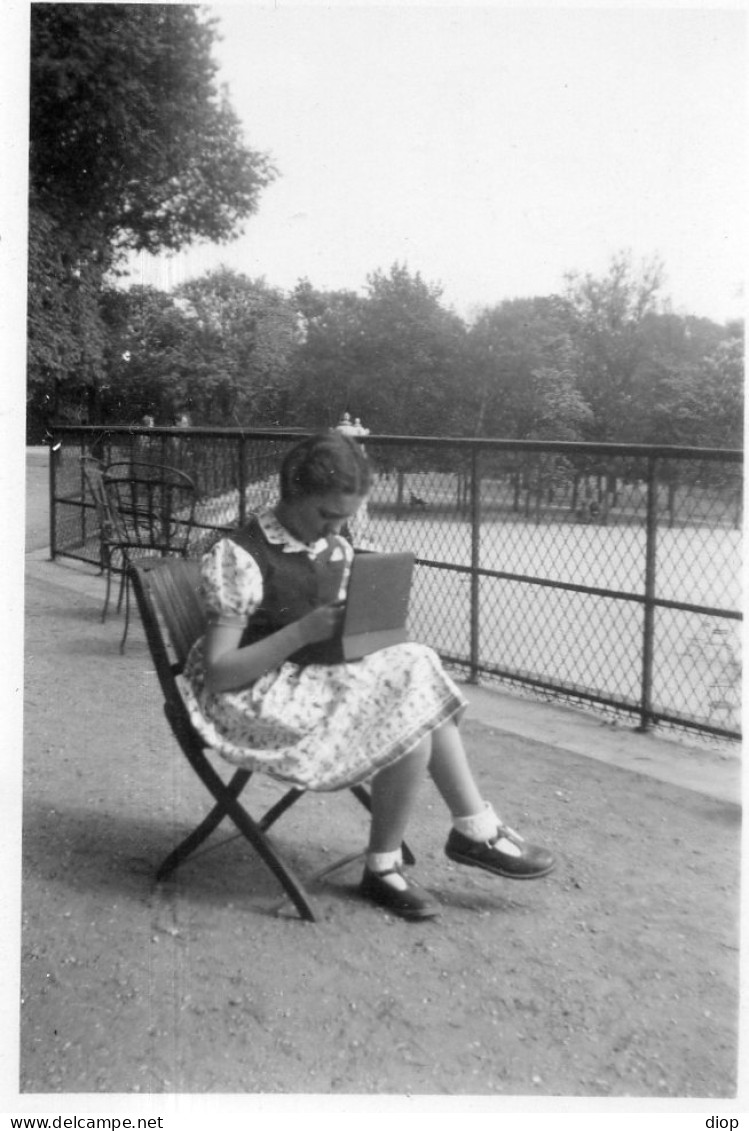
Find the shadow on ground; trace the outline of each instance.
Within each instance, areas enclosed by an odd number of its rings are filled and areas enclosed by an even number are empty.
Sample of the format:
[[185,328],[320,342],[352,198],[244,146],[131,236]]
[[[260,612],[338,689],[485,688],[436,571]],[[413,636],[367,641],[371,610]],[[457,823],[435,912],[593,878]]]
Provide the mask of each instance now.
[[[417,874],[443,904],[439,920],[413,924],[392,918],[357,898],[358,864],[314,888],[322,918],[313,926],[295,919],[273,878],[239,839],[184,866],[172,882],[156,886],[152,873],[162,858],[207,809],[207,794],[181,758],[164,721],[158,687],[136,615],[125,656],[118,654],[122,617],[99,623],[103,591],[75,592],[30,578],[27,582],[25,787],[20,1091],[24,1093],[316,1093],[538,1096],[732,1097],[736,1090],[740,807],[467,719],[466,742],[483,791],[516,828],[559,853],[556,872],[536,883],[512,883],[451,864],[441,851],[448,827],[441,802],[428,782],[409,839],[418,858]],[[278,825],[279,839],[303,876],[364,845],[366,816],[350,794],[306,796]],[[254,807],[262,812],[279,790],[261,779]]]

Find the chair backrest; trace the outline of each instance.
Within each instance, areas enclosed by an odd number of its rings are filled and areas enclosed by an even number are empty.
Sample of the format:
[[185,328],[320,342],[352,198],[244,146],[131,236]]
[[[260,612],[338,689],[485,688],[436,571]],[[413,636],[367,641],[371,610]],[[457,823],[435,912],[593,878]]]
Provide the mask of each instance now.
[[80,465],[88,488],[97,507],[106,505],[106,498],[103,480],[104,464],[95,456],[85,455],[80,458]]
[[156,551],[186,553],[194,523],[197,498],[196,486],[189,476],[176,468],[152,463],[119,462],[108,465],[103,474],[103,483],[108,499],[120,522],[123,535],[121,540],[131,546]]
[[95,506],[102,538],[108,540],[122,535],[123,531],[115,509],[107,492],[104,476],[105,466],[100,460],[92,456],[81,456],[80,464],[87,487]]
[[200,564],[198,560],[175,557],[143,559],[130,565],[130,575],[148,644],[165,697],[169,703],[180,697],[173,678],[182,671],[191,647],[204,632],[206,624],[204,607],[198,591],[200,575]]

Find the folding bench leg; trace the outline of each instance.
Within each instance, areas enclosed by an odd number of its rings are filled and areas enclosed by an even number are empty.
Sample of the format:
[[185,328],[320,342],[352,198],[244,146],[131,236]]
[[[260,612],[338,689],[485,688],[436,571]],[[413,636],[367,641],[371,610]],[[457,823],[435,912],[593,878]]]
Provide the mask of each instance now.
[[305,791],[297,788],[292,788],[285,793],[263,816],[257,823],[259,828],[263,831],[267,831],[283,814],[289,808],[304,795]]
[[[191,764],[216,800],[214,807],[199,825],[166,858],[156,873],[158,881],[163,879],[199,847],[225,817],[229,817],[239,831],[250,843],[264,862],[279,880],[303,920],[316,921],[314,905],[302,884],[276,851],[264,833],[307,791],[292,787],[256,822],[237,800],[253,772],[238,769],[227,784],[221,779],[201,750],[186,741],[184,748]],[[366,787],[360,785],[351,787],[351,792],[367,810],[371,813],[371,799]],[[325,868],[312,879],[316,880],[360,857],[363,853],[355,853]],[[412,865],[416,860],[405,842],[402,847],[404,862]],[[169,707],[165,705],[166,716],[171,719]]]
[[[258,822],[258,826],[261,830],[265,831],[289,808],[307,792],[297,788],[291,788],[266,813]],[[366,857],[366,850],[359,850],[346,855],[328,864],[308,878],[314,882],[319,882],[334,873]],[[362,785],[350,786],[350,791],[371,814],[371,797],[366,787]],[[415,863],[415,858],[408,845],[403,841],[402,848],[403,861],[410,866]]]
[[[175,858],[173,866],[186,856],[188,841],[191,852],[225,816],[229,817],[239,831],[249,842],[263,861],[275,875],[296,907],[302,919],[315,922],[316,917],[312,903],[301,883],[276,851],[259,825],[236,799],[251,773],[247,771],[237,771],[228,784],[223,781],[200,749],[187,743],[184,748],[190,762],[200,778],[218,803],[198,829],[179,846],[171,856]],[[160,870],[164,874],[169,857]],[[167,716],[171,718],[169,707],[165,705]]]
[[296,907],[302,919],[316,921],[314,908],[303,886],[290,869],[282,860],[257,824],[237,801],[232,798],[226,802],[226,812],[238,828],[251,843],[265,863],[273,872]]
[[[265,832],[273,823],[281,817],[283,813],[304,795],[304,790],[293,788],[284,794],[281,798],[258,822],[258,827]],[[350,786],[350,791],[371,814],[371,798],[368,790],[362,785]],[[409,865],[415,864],[415,858],[405,841],[402,846],[402,851],[404,862]],[[363,854],[357,853],[352,859]],[[315,879],[319,878],[320,874],[316,874]],[[333,869],[326,869],[326,872]]]
[[[204,842],[227,815],[226,808],[224,802],[218,802],[198,826],[168,855],[159,867],[156,873],[156,877],[159,881],[165,878],[185,860]],[[251,771],[237,771],[226,785],[226,789],[234,798],[238,797],[251,776]]]

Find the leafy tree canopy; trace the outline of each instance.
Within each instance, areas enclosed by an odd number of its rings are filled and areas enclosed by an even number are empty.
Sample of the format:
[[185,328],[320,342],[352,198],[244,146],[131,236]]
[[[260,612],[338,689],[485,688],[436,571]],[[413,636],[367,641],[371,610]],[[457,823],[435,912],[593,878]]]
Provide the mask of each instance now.
[[211,55],[217,25],[192,4],[35,3],[31,11],[28,397],[31,429],[37,432],[50,410],[55,414],[63,381],[69,394],[86,389],[88,419],[97,419],[106,408],[98,387],[112,365],[102,304],[104,280],[130,250],[176,250],[198,239],[222,243],[238,235],[240,222],[256,210],[260,192],[276,175],[268,157],[245,146],[237,117],[216,82],[217,66]]
[[184,407],[185,389],[189,365],[184,353],[186,318],[171,296],[152,287],[134,286],[127,291],[111,288],[105,290],[101,299],[102,321],[107,330],[106,375],[101,388],[101,409],[104,419],[125,423],[140,423],[147,413],[161,424],[172,424],[179,410]]
[[103,408],[109,419],[136,423],[147,413],[160,424],[170,424],[185,410],[196,424],[260,426],[280,422],[279,415],[286,412],[289,363],[298,337],[296,308],[282,292],[224,267],[183,285],[172,296],[149,287],[105,291],[102,307],[108,331],[107,376],[102,396]]
[[419,273],[412,274],[406,266],[395,263],[388,274],[378,271],[368,277],[368,296],[362,306],[362,320],[358,352],[359,382],[359,403],[369,425],[380,432],[390,428],[411,435],[455,432],[460,418],[460,383],[466,339],[465,326],[460,317],[441,303],[442,290],[439,285],[427,283]]
[[481,313],[469,331],[470,357],[468,400],[471,407],[471,429],[475,435],[532,438],[538,425],[537,415],[539,387],[533,376],[536,372],[567,371],[574,366],[571,360],[572,348],[568,329],[559,300],[538,297],[508,300]]
[[179,4],[52,4],[31,6],[30,177],[33,200],[54,219],[77,232],[81,243],[102,250],[102,238],[110,251],[177,249],[197,238],[221,241],[234,236],[237,222],[256,210],[259,192],[275,175],[268,158],[249,149],[243,143],[240,125],[224,93],[217,91],[211,50],[215,23],[204,19],[196,7]]
[[362,332],[362,307],[366,300],[349,290],[323,291],[315,289],[306,278],[298,283],[293,294],[293,300],[299,319],[299,340],[293,364],[292,422],[308,428],[324,428],[336,422],[344,411],[350,410],[360,414],[366,410],[358,403],[358,353]]
[[185,366],[189,368],[189,408],[196,410],[204,423],[253,426],[279,422],[279,415],[285,410],[289,363],[298,338],[297,314],[293,304],[283,292],[266,284],[264,279],[253,280],[241,273],[222,267],[200,278],[185,283],[176,290],[176,300],[187,317],[183,348]]
[[658,311],[658,293],[663,283],[664,271],[658,258],[635,267],[629,253],[621,252],[612,258],[607,275],[597,278],[590,275],[568,274],[565,298],[570,333],[578,358],[579,386],[593,413],[589,439],[612,440],[624,420],[640,425],[637,392],[637,373],[647,352],[645,328],[649,317]]

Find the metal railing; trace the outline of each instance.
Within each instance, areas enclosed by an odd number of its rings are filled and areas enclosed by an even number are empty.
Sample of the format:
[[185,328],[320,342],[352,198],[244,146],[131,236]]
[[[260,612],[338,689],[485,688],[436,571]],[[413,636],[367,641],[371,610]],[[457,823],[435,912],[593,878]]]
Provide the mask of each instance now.
[[[602,707],[617,715],[635,716],[641,730],[662,723],[729,738],[741,737],[740,588],[743,454],[739,451],[554,442],[379,436],[365,441],[376,474],[367,507],[355,520],[354,539],[387,550],[412,549],[418,557],[411,608],[411,632],[474,680],[492,680],[531,690],[535,694]],[[170,464],[192,475],[200,492],[193,551],[197,554],[217,532],[243,523],[249,513],[275,499],[279,463],[299,432],[59,426],[55,435],[63,443],[50,462],[50,544],[52,557],[67,555],[98,564],[99,546],[93,502],[87,497],[79,463],[82,455]]]

